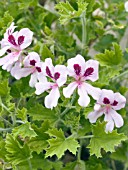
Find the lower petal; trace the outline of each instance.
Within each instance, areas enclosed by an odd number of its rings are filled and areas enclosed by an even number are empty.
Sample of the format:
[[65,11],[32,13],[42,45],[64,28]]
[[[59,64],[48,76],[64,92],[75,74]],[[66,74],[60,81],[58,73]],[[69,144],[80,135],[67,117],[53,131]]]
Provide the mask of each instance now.
[[104,122],[105,120],[107,122],[105,131],[108,132],[108,131],[111,132],[114,128],[114,122],[110,114],[109,113],[105,114]]
[[116,110],[111,109],[111,113],[110,111],[113,121],[114,120],[115,125],[117,128],[121,128],[119,127],[123,126],[124,122],[122,116],[115,111]]
[[94,87],[91,85],[87,83],[85,83],[86,85],[86,90],[88,94],[92,96],[95,100],[98,100],[101,94],[101,89],[99,88]]
[[87,117],[89,119],[90,123],[95,123],[98,118],[103,115],[103,111],[95,111],[90,113],[89,113]]
[[48,94],[45,98],[45,104],[46,108],[50,108],[53,109],[53,107],[56,107],[58,103],[58,100],[60,96],[60,93],[58,87],[54,88],[53,88],[49,94],[49,96]]
[[6,51],[10,48],[10,46],[7,46],[3,47],[0,51],[0,56],[4,55]]
[[39,95],[45,91],[46,91],[51,88],[52,83],[47,82],[43,83],[41,82],[39,82],[35,84],[36,91],[34,92],[38,95]]
[[36,72],[32,74],[31,75],[29,83],[30,88],[31,87],[35,87],[35,85],[37,82],[37,73]]
[[7,63],[7,61],[8,63],[10,59],[11,61],[11,56],[10,55],[6,55],[5,57],[0,58],[0,66],[1,66]]
[[78,102],[80,106],[86,107],[90,102],[90,98],[87,93],[86,91],[86,87],[85,83],[82,83],[78,88],[78,93],[80,97],[79,96]]
[[74,91],[77,87],[77,83],[75,82],[71,83],[67,86],[67,87],[63,89],[63,94],[66,98],[70,98],[70,97],[73,93]]

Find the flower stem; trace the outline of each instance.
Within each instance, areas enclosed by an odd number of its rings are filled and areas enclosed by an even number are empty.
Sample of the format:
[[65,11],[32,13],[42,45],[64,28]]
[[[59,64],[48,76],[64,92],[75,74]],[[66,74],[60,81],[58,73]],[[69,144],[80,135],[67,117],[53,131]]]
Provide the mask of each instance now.
[[[76,92],[74,92],[71,100],[69,104],[71,105],[69,106],[72,106],[75,100],[76,96]],[[63,117],[71,108],[72,107],[68,107],[61,113],[61,117]]]
[[77,160],[80,161],[81,159],[81,154],[83,142],[81,138],[80,143],[80,145],[77,156]]
[[82,54],[84,49],[85,48],[86,42],[86,11],[84,11],[81,16],[82,30]]
[[112,77],[112,81],[117,79],[118,78],[119,78],[125,75],[126,74],[128,74],[128,70],[125,71],[119,75],[113,78]]
[[28,160],[29,169],[32,170],[32,165],[30,159],[28,157],[27,162]]
[[91,138],[95,136],[93,135],[88,135],[86,136],[82,136],[76,138],[78,139],[82,139]]

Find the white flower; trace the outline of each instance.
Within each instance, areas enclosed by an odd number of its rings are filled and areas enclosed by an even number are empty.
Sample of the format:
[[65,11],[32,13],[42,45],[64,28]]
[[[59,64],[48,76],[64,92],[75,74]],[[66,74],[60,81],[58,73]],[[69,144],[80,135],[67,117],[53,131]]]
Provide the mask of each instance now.
[[8,53],[5,57],[1,58],[0,59],[0,67],[1,65],[4,70],[10,71],[13,65],[16,61],[18,61],[20,55],[23,49],[24,49],[30,45],[32,41],[32,37],[33,35],[32,30],[31,32],[28,28],[24,28],[22,29],[18,32],[19,31],[14,32],[14,29],[17,27],[13,25],[15,24],[13,22],[8,29],[7,28],[5,35],[4,33],[4,38],[2,39],[0,43],[1,45],[0,56],[3,56],[6,52]]
[[58,100],[60,96],[59,87],[60,87],[66,82],[67,78],[67,70],[65,66],[63,65],[57,65],[54,67],[52,63],[52,60],[49,58],[48,57],[45,61],[45,65],[43,73],[44,72],[45,72],[45,76],[50,77],[48,78],[52,80],[52,82],[48,82],[45,78],[45,81],[40,81],[39,79],[39,82],[35,84],[36,92],[34,92],[38,95],[39,95],[45,91],[49,90],[50,89],[51,89],[50,93],[45,97],[45,102],[44,100],[45,105],[47,108],[51,108],[52,110],[52,108],[57,106]]
[[98,78],[98,65],[99,65],[98,61],[92,60],[88,60],[86,63],[84,59],[81,55],[78,55],[74,58],[72,58],[68,60],[68,67],[67,65],[68,71],[68,75],[74,78],[74,81],[67,86],[67,87],[63,89],[63,93],[66,98],[70,98],[70,97],[73,93],[76,88],[78,89],[79,98],[78,101],[79,105],[86,107],[90,102],[90,98],[88,95],[88,94],[92,96],[93,98],[97,100],[99,97],[101,90],[98,88],[96,88],[85,82],[88,80],[90,80],[93,82],[97,80]]
[[95,103],[94,111],[90,113],[89,112],[88,118],[91,123],[95,123],[98,118],[104,114],[105,114],[104,121],[106,121],[107,122],[106,127],[106,132],[109,131],[111,132],[114,128],[114,123],[117,128],[122,127],[124,122],[121,116],[114,110],[120,110],[120,109],[125,107],[126,99],[126,98],[119,93],[113,93],[113,91],[111,90],[107,90],[103,89],[101,95],[97,101],[96,105]]
[[128,1],[126,1],[124,5],[126,12],[128,12]]

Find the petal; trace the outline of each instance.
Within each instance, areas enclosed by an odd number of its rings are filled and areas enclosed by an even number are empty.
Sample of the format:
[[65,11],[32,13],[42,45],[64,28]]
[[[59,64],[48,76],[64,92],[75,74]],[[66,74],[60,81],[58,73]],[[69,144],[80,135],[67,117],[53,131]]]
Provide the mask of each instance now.
[[101,105],[96,103],[94,107],[94,110],[97,111],[101,108]]
[[[23,28],[23,29],[21,29],[18,33],[16,39],[17,39],[17,42],[18,42],[18,37],[20,37],[20,36],[24,36],[24,40],[23,43],[20,46],[21,49],[24,49],[30,45],[32,41],[33,32],[28,29],[28,28]],[[18,44],[18,43],[17,44]]]
[[91,85],[87,83],[85,83],[87,93],[92,96],[95,100],[98,100],[101,94],[101,92],[102,92],[100,88],[94,87]]
[[58,100],[60,96],[60,93],[58,87],[53,88],[50,92],[49,95],[48,94],[45,98],[44,104],[45,103],[46,108],[50,108],[53,109],[53,107],[56,107],[58,103]]
[[128,1],[126,1],[124,5],[126,12],[128,12]]
[[70,97],[73,93],[74,91],[77,87],[78,86],[76,82],[71,82],[73,83],[70,83],[67,87],[63,89],[63,94],[66,98],[70,98]]
[[103,103],[104,99],[105,98],[109,99],[109,100],[111,104],[114,102],[114,94],[112,90],[110,90],[102,89],[101,94],[98,100],[97,99],[97,103],[104,105],[104,101]]
[[86,85],[87,84],[83,83],[78,87],[78,93],[80,97],[79,96],[78,102],[80,106],[86,107],[90,102],[90,98],[87,93],[86,90]]
[[0,59],[0,66],[4,65],[5,64],[11,60],[12,59],[10,54],[9,54],[1,58]]
[[37,82],[37,72],[35,72],[32,74],[31,75],[29,83],[30,88],[31,87],[35,87],[35,85]]
[[122,116],[115,111],[116,110],[111,109],[110,112],[111,116],[114,121],[116,127],[121,128],[119,127],[123,126],[124,122]]
[[35,88],[36,88],[35,94],[39,95],[45,91],[46,91],[51,88],[51,86],[54,84],[49,82],[41,83],[43,82],[39,82],[35,84]]
[[107,132],[110,131],[111,132],[114,128],[114,122],[111,116],[111,114],[109,114],[110,112],[106,114],[105,115],[104,121],[106,121],[107,122],[105,131]]
[[85,60],[82,56],[78,54],[76,57],[72,58],[67,61],[68,67],[67,65],[68,71],[69,76],[73,77],[77,76],[76,75],[74,68],[74,64],[78,64],[81,68],[81,73],[82,75],[85,69]]
[[95,60],[88,60],[86,63],[84,70],[84,74],[87,70],[87,69],[91,69],[89,68],[93,69],[93,72],[87,74],[87,76],[85,76],[85,80],[91,80],[93,82],[99,79],[99,72],[98,74],[99,70],[98,72],[99,66],[99,62]]
[[115,105],[112,106],[114,110],[120,110],[120,109],[125,107],[126,102],[126,98],[124,96],[117,92],[118,93],[114,93],[114,101],[118,102],[117,105],[113,106]]
[[43,82],[41,83],[47,82],[47,78],[43,75],[45,74],[41,72],[39,73],[38,74],[38,78],[39,82]]
[[55,65],[54,72],[55,73],[59,73],[60,75],[60,76],[56,81],[59,87],[63,85],[65,82],[66,84],[67,76],[67,68],[65,66],[61,65],[57,65],[56,67]]
[[103,110],[99,111],[101,110],[97,111],[95,111],[88,114],[87,118],[89,119],[90,123],[95,123],[97,119],[101,116],[102,116],[104,111]]
[[10,48],[10,46],[7,46],[3,47],[0,51],[0,56],[4,55],[6,51]]
[[50,58],[46,58],[44,64],[45,62],[45,65],[43,69],[43,73],[44,72],[46,76],[49,76],[46,71],[46,67],[48,67],[52,76],[53,76],[54,72],[54,67],[52,63],[52,59]]

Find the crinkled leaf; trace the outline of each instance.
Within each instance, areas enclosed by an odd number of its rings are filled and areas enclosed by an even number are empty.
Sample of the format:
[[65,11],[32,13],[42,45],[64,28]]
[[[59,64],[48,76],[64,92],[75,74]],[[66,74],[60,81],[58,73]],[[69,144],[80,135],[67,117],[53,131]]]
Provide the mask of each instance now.
[[98,122],[95,126],[94,124],[92,128],[92,132],[94,136],[94,137],[91,138],[90,143],[88,147],[89,149],[90,147],[90,155],[91,155],[95,154],[97,157],[101,157],[101,153],[100,152],[102,148],[107,152],[114,152],[115,150],[115,146],[117,146],[122,142],[120,141],[124,141],[128,138],[123,134],[118,134],[116,130],[114,130],[111,132],[106,133],[105,131],[105,127],[106,123],[104,122],[102,123]]
[[19,142],[10,134],[7,134],[5,143],[6,143],[5,147],[7,151],[6,157],[8,161],[15,165],[16,165],[22,162],[27,160],[27,159],[31,158],[31,152],[28,146],[27,145],[26,143],[24,146],[21,146]]
[[12,132],[14,136],[14,137],[19,136],[23,137],[21,138],[29,137],[30,139],[37,136],[37,135],[33,129],[32,128],[30,123],[28,122],[26,122],[26,123],[14,128]]
[[85,162],[81,160],[80,161],[76,161],[65,164],[67,165],[62,169],[65,170],[70,170],[68,169],[73,170],[85,170],[86,169],[85,166]]
[[49,145],[50,145],[48,149],[47,147],[46,153],[46,157],[50,156],[50,157],[54,155],[57,155],[58,158],[61,158],[66,150],[68,150],[74,154],[76,154],[77,149],[79,146],[78,142],[73,138],[71,137],[65,138],[63,131],[61,130],[62,129],[58,130],[54,128],[55,129],[48,130],[48,132],[47,133],[52,137],[54,138],[48,140]]
[[17,110],[17,117],[21,119],[22,121],[26,121],[27,119],[27,109],[25,108],[20,109],[22,110],[18,109]]

